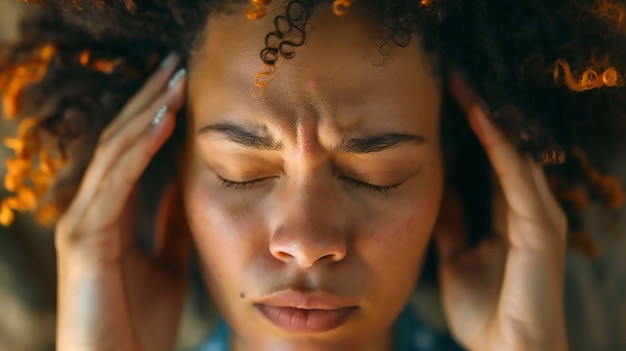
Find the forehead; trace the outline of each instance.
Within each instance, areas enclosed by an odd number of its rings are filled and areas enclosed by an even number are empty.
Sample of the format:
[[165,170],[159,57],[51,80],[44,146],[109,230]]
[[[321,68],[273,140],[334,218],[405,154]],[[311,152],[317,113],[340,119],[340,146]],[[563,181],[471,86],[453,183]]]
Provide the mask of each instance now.
[[306,27],[306,41],[303,46],[295,48],[295,57],[291,59],[279,58],[276,73],[267,79],[267,91],[259,98],[252,97],[254,75],[264,70],[260,55],[266,35],[274,29],[274,18],[284,12],[284,6],[276,6],[261,20],[252,21],[245,18],[243,8],[238,12],[217,14],[210,18],[207,27],[207,33],[190,68],[190,104],[194,110],[201,109],[204,114],[214,108],[240,110],[245,109],[268,110],[293,115],[295,106],[325,105],[328,109],[339,108],[349,108],[353,112],[365,106],[364,102],[375,100],[382,104],[393,104],[403,100],[439,101],[441,92],[440,82],[421,47],[417,35],[406,48],[393,47],[391,54],[381,66],[383,59],[379,52],[382,41],[379,34],[381,28],[368,12],[355,8],[345,17],[336,17],[328,6],[320,5],[315,10]]

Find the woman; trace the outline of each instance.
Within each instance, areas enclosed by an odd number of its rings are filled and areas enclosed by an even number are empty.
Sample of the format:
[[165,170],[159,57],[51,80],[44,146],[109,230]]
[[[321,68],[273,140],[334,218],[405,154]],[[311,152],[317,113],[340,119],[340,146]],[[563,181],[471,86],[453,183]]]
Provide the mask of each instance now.
[[[58,349],[169,350],[175,340],[186,283],[185,273],[192,245],[198,250],[205,283],[228,327],[215,337],[228,340],[227,350],[412,350],[412,318],[405,308],[421,273],[430,237],[435,238],[444,309],[454,338],[467,350],[567,350],[563,305],[563,275],[568,219],[554,196],[541,164],[564,162],[560,145],[577,146],[564,130],[604,105],[603,124],[587,126],[589,135],[623,116],[620,103],[612,101],[624,94],[619,66],[622,55],[614,44],[623,38],[616,30],[624,17],[609,17],[624,4],[606,2],[611,10],[584,2],[572,4],[487,1],[308,1],[191,1],[107,2],[74,1],[75,8],[48,3],[24,25],[24,42],[7,50],[4,113],[25,116],[55,95],[45,119],[25,119],[19,138],[8,144],[18,153],[6,185],[18,194],[3,203],[3,222],[10,222],[12,210],[35,208],[52,177],[67,161],[72,138],[103,129],[78,189],[69,193],[70,204],[39,208],[42,219],[51,217],[51,209],[62,209],[56,228],[59,281]],[[152,253],[144,253],[135,246],[138,213],[136,184],[143,173],[148,178],[167,171],[165,162],[145,173],[154,155],[161,149],[174,157],[176,171],[159,200]],[[600,190],[598,197],[609,205],[620,206],[611,178],[586,179],[582,155],[568,173],[555,172],[552,187],[582,183]],[[24,165],[40,149],[40,169],[33,171]],[[593,38],[582,35],[581,23],[596,30]],[[167,56],[157,68],[155,62],[168,51],[179,52]],[[593,90],[593,94],[574,96],[571,91]],[[50,135],[58,145],[44,146]],[[521,30],[505,33],[505,24]],[[569,67],[590,66],[583,73]],[[30,175],[35,186],[24,185]],[[580,226],[572,214],[569,223]]]

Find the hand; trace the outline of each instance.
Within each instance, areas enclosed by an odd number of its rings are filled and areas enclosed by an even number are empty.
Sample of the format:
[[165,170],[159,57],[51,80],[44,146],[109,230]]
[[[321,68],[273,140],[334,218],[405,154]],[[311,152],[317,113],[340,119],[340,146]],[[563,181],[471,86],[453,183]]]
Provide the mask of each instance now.
[[553,351],[567,350],[564,310],[564,275],[567,223],[564,213],[551,193],[542,167],[527,156],[520,155],[514,146],[490,120],[477,95],[458,73],[452,73],[450,81],[452,93],[468,116],[471,127],[486,150],[497,179],[494,203],[494,236],[469,249],[465,241],[463,211],[458,198],[448,193],[442,207],[436,238],[440,259],[440,273],[444,310],[453,335],[468,349],[483,351],[495,350],[520,351],[540,350]]
[[[61,351],[74,350],[168,350],[172,348],[176,338],[186,287],[186,271],[191,242],[185,220],[181,214],[182,202],[179,187],[174,183],[169,185],[160,203],[156,224],[155,251],[151,254],[142,253],[134,245],[135,236],[136,184],[152,157],[173,132],[176,114],[184,102],[185,81],[184,77],[168,88],[168,82],[179,60],[174,54],[166,62],[128,103],[102,134],[93,160],[90,164],[77,194],[58,224],[55,236],[58,260],[58,306],[57,349]],[[168,107],[159,124],[153,124],[153,119],[164,105]]]

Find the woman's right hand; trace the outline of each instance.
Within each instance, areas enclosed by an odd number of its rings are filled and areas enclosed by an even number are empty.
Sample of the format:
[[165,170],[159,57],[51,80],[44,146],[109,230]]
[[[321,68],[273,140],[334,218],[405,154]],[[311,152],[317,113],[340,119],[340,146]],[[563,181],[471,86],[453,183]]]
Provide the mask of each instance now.
[[184,71],[173,73],[179,62],[177,55],[170,55],[144,86],[125,106],[120,113],[102,134],[94,156],[75,198],[57,225],[55,237],[58,260],[58,306],[57,347],[59,351],[78,350],[167,350],[173,347],[178,329],[186,287],[186,271],[191,242],[182,209],[179,187],[174,182],[169,185],[162,198],[157,215],[155,249],[152,254],[141,253],[135,246],[136,216],[135,185],[153,156],[173,132],[176,114],[185,102],[185,80]]

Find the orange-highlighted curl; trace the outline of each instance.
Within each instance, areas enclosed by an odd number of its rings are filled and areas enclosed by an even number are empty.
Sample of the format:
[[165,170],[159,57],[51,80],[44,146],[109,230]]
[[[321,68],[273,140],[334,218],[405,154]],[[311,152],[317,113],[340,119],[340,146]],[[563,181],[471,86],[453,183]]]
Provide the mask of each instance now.
[[561,71],[563,71],[563,81],[568,88],[573,91],[580,92],[603,87],[620,87],[624,85],[624,79],[622,75],[620,75],[614,67],[605,68],[601,73],[593,67],[589,67],[577,77],[574,76],[568,63],[565,60],[559,59],[555,62],[554,73],[553,75],[555,83],[559,83],[561,79]]
[[333,3],[332,7],[333,13],[337,16],[344,16],[348,14],[349,10],[352,5],[354,1],[355,0],[335,0]]
[[[66,158],[55,146],[43,147],[39,131],[39,121],[35,118],[24,118],[20,124],[17,138],[5,138],[4,145],[14,151],[14,156],[5,160],[7,172],[3,183],[5,188],[13,194],[0,201],[0,225],[9,226],[15,220],[15,212],[22,212],[36,210],[40,199],[47,191],[52,178],[60,167],[66,163]],[[46,76],[47,68],[57,52],[55,45],[49,44],[43,47],[32,57],[12,66],[7,66],[0,74],[0,89],[4,93],[2,98],[4,117],[9,118],[16,118],[21,112],[21,101],[24,90],[28,85],[38,83]],[[54,152],[61,154],[60,158],[53,156]],[[35,166],[34,161],[38,158],[39,163]],[[90,59],[87,57],[80,60]]]
[[603,199],[603,205],[608,210],[617,210],[622,207],[626,200],[620,179],[612,175],[603,175],[595,168],[591,164],[585,151],[580,148],[573,148],[571,154],[579,160],[583,173],[591,184],[592,184],[597,188]]
[[[39,130],[39,120],[35,117],[22,119],[17,138],[5,138],[4,145],[15,153],[15,157],[5,160],[7,171],[3,184],[12,195],[0,201],[0,225],[8,226],[15,220],[15,212],[37,211],[37,218],[41,224],[49,226],[55,222],[59,215],[59,211],[55,206],[50,204],[41,206],[40,199],[44,197],[59,169],[67,164],[68,160],[64,151],[55,142],[44,146]],[[47,68],[57,51],[54,45],[50,44],[41,48],[34,56],[23,61],[18,64],[5,66],[0,74],[0,89],[3,93],[2,101],[5,118],[14,118],[22,114],[20,102],[25,89],[28,85],[40,82],[46,76]],[[90,50],[83,50],[77,58],[81,66],[107,74],[112,73],[125,62],[120,58],[111,60],[94,58]]]
[[60,217],[60,213],[58,208],[51,204],[46,204],[39,209],[36,214],[37,221],[43,225],[47,227],[51,227],[57,222]]
[[252,93],[252,97],[258,97],[264,94],[267,86],[267,82],[261,80],[261,79],[272,76],[276,71],[276,65],[270,65],[264,64],[264,71],[257,73],[254,78],[254,82],[255,88]]
[[564,163],[566,158],[565,152],[559,148],[551,148],[546,150],[541,153],[541,163],[545,165],[559,165]]
[[45,75],[47,70],[47,66],[56,53],[56,48],[50,44],[43,47],[40,51],[37,57],[25,61],[14,67],[7,67],[0,75],[0,89],[4,94],[2,99],[4,116],[8,118],[13,118],[17,116],[21,108],[20,103],[25,86],[41,81]]
[[80,64],[84,67],[91,68],[97,71],[107,74],[113,73],[115,69],[119,66],[123,64],[123,59],[107,60],[102,59],[98,59],[92,60],[90,50],[84,50],[80,55],[79,60]]
[[581,185],[577,185],[568,188],[558,193],[558,198],[562,201],[566,202],[570,204],[575,208],[578,213],[583,213],[588,206],[589,200],[587,192],[585,188]]
[[264,17],[267,13],[267,6],[272,0],[250,0],[250,4],[246,8],[245,13],[247,19],[252,20],[256,20]]
[[[38,129],[38,121],[34,118],[26,118],[21,122],[18,138],[5,138],[5,146],[15,151],[15,157],[5,160],[7,171],[4,181],[5,188],[15,194],[0,201],[0,225],[9,226],[14,221],[15,213],[36,210],[39,199],[44,196],[48,189],[50,183],[60,167],[66,164],[67,160],[66,156],[62,152],[57,158],[52,155],[59,151],[53,146],[41,147],[42,144]],[[41,209],[41,218],[48,220],[41,223],[50,223],[52,210],[48,206]],[[33,166],[33,159],[37,155],[39,163],[37,167]]]

